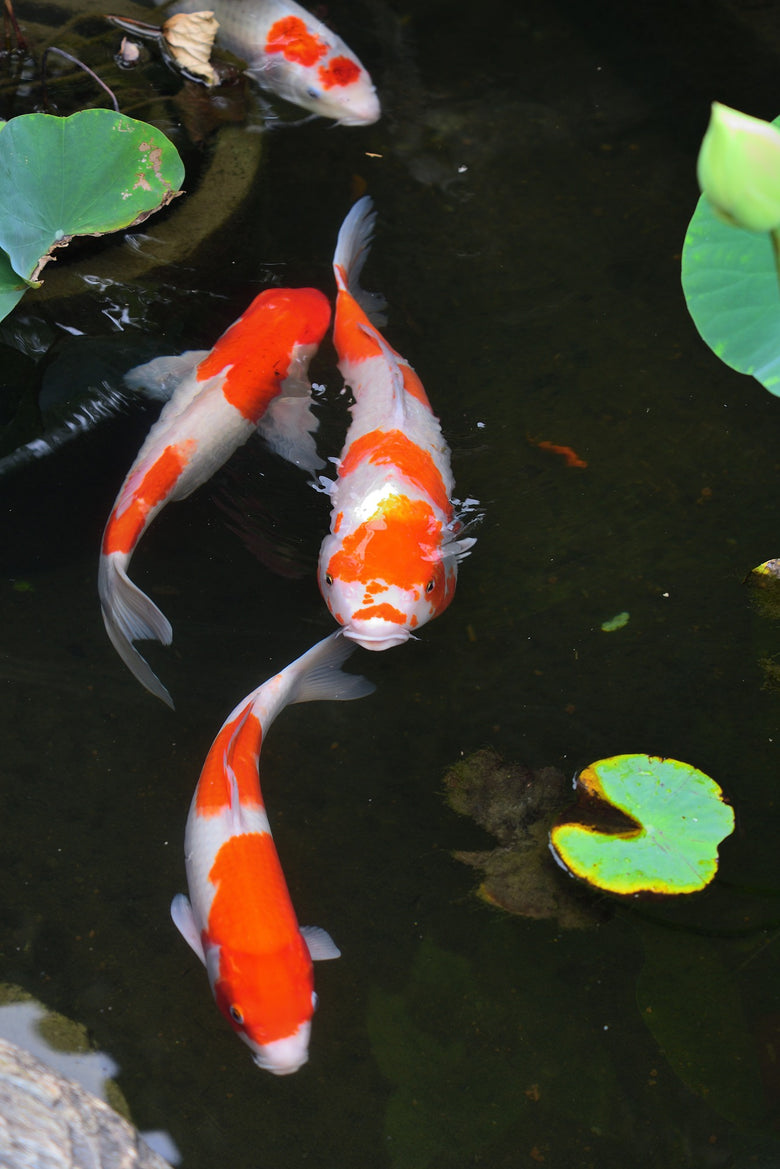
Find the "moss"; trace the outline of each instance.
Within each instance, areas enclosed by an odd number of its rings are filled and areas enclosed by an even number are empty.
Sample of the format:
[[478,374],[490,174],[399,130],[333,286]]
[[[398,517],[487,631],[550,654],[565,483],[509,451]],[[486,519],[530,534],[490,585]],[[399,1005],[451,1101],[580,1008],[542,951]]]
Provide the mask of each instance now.
[[89,1041],[87,1031],[83,1025],[68,1019],[56,1012],[49,1012],[37,1022],[36,1029],[49,1046],[56,1051],[80,1054],[85,1054],[93,1050]]
[[570,789],[562,773],[551,766],[534,772],[522,765],[505,763],[494,750],[484,749],[454,765],[444,777],[447,801],[456,812],[470,817],[499,840],[499,848],[476,852],[455,851],[456,858],[483,871],[477,894],[485,902],[508,912],[529,918],[556,918],[563,928],[586,928],[603,919],[606,910],[604,903],[574,884],[555,864],[548,847],[550,825],[570,797]]

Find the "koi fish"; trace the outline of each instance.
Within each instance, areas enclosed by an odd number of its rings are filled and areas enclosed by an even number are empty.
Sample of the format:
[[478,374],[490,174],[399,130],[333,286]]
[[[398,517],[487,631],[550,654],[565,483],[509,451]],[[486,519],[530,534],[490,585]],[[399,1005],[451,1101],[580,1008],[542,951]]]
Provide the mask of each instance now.
[[587,468],[588,463],[584,460],[569,446],[552,443],[551,441],[545,440],[538,441],[530,440],[540,449],[559,455],[563,458],[567,467]]
[[[249,64],[246,72],[262,87],[303,108],[347,126],[370,124],[377,121],[381,113],[379,101],[370,76],[358,58],[336,34],[294,0],[210,0],[208,6],[218,21],[217,43]],[[202,9],[202,0],[185,0],[172,6],[171,12],[192,12]]]
[[241,317],[222,335],[211,351],[189,351],[177,356],[157,358],[128,372],[124,381],[132,389],[155,384],[161,393],[173,392],[124,481],[104,530],[97,585],[107,635],[124,662],[144,687],[173,708],[169,692],[131,642],[137,639],[156,639],[166,645],[173,639],[170,623],[153,602],[129,580],[126,569],[145,529],[168,501],[183,499],[207,480],[257,428],[278,454],[312,472],[320,465],[312,435],[318,423],[310,412],[311,388],[307,379],[308,365],[330,323],[330,307],[324,295],[313,288],[265,290],[256,297]]
[[332,615],[344,628],[345,635],[367,649],[380,650],[406,642],[413,631],[444,610],[454,597],[458,561],[469,552],[476,540],[456,537],[461,526],[454,514],[449,450],[420,379],[407,361],[388,345],[361,305],[369,302],[358,281],[370,244],[375,218],[370,199],[366,196],[353,205],[340,230],[333,265],[338,291],[333,334],[339,368],[354,397],[351,422],[338,466],[337,480],[327,486],[332,500],[331,531],[321,546],[318,571],[320,588]]
[[299,927],[271,833],[259,782],[258,763],[261,743],[275,717],[290,703],[317,700],[353,700],[371,692],[375,687],[364,678],[342,672],[340,666],[354,648],[337,633],[323,640],[243,699],[227,718],[208,753],[191,805],[185,832],[186,873],[190,899],[179,893],[170,905],[173,922],[205,966],[216,1003],[234,1031],[250,1047],[255,1064],[279,1076],[295,1072],[307,1061],[312,1015],[316,1005],[312,960],[337,958],[341,952],[321,927]]

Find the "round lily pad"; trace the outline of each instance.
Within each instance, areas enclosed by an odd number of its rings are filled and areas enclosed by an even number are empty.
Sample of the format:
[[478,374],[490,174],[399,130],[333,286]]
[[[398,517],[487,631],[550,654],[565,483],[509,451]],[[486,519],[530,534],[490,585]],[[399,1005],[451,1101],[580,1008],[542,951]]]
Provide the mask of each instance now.
[[45,114],[24,115],[6,122],[0,134],[0,246],[15,273],[25,280],[35,280],[54,247],[64,246],[73,235],[100,234],[124,228],[141,221],[176,195],[185,172],[176,148],[158,128],[106,109],[90,109],[62,118]]
[[[652,893],[680,894],[697,891],[707,885],[717,872],[719,843],[734,830],[733,809],[723,801],[721,790],[712,779],[689,764],[671,759],[639,754],[615,756],[592,763],[577,776],[576,784],[582,813],[577,820],[557,824],[550,833],[550,847],[557,861],[575,876],[599,888],[621,894]],[[598,823],[599,810],[619,815],[623,821],[614,831]]]
[[[753,376],[773,394],[780,395],[780,286],[770,233],[753,232],[730,226],[716,216],[705,196],[701,196],[688,226],[682,256],[682,286],[689,311],[700,335],[718,357],[735,370]],[[772,125],[780,126],[780,117]]]

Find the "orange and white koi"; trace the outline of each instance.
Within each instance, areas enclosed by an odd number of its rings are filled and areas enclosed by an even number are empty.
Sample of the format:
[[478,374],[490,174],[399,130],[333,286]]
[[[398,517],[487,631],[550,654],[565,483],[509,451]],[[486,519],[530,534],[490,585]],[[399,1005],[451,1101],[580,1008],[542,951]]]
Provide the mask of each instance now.
[[314,289],[265,289],[209,351],[189,351],[178,356],[157,358],[130,371],[124,378],[129,388],[156,386],[159,391],[173,393],[147,437],[121,488],[103,534],[98,583],[103,620],[110,640],[129,669],[148,690],[172,707],[170,694],[132,643],[135,639],[156,639],[167,645],[173,638],[170,623],[154,603],[128,578],[127,569],[141,535],[166,503],[184,498],[207,480],[256,429],[280,455],[310,471],[320,466],[312,434],[318,423],[310,412],[311,396],[307,367],[330,323],[330,307],[324,294]]
[[345,635],[367,649],[379,650],[405,642],[413,631],[444,610],[454,595],[458,562],[474,544],[474,539],[456,537],[460,529],[451,497],[453,488],[449,449],[420,380],[408,362],[387,343],[361,305],[369,302],[358,282],[372,236],[375,217],[370,199],[366,196],[353,205],[340,230],[333,265],[338,291],[333,334],[339,368],[354,397],[351,422],[339,463],[337,479],[329,487],[332,503],[331,531],[321,546],[318,583],[331,613],[344,628]]
[[307,1061],[312,1014],[315,1008],[312,960],[336,958],[340,952],[328,934],[318,927],[299,927],[270,829],[259,782],[258,765],[261,743],[275,717],[290,703],[324,699],[351,700],[369,693],[375,688],[364,678],[342,672],[340,666],[354,648],[337,633],[325,639],[247,696],[227,718],[208,753],[190,808],[185,835],[186,870],[190,899],[180,893],[172,900],[171,913],[177,928],[204,964],[217,1005],[233,1029],[250,1048],[256,1065],[278,1075],[293,1073]]
[[[348,126],[371,124],[380,118],[380,104],[369,73],[341,38],[294,0],[209,0],[208,6],[218,21],[217,43],[248,63],[247,72],[259,85],[292,103]],[[203,8],[203,0],[185,0],[174,5],[171,12],[192,12]]]

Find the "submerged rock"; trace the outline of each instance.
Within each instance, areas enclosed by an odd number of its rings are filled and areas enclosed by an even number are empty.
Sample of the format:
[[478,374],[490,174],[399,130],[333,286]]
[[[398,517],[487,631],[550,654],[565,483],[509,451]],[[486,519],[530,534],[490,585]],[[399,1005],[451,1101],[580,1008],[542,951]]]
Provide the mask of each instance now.
[[75,1082],[59,1074],[28,1052],[0,1038],[0,1164],[20,1169],[39,1169],[44,1165],[53,1169],[170,1169],[169,1165],[146,1145],[135,1129],[104,1103]]
[[570,785],[561,771],[551,766],[534,771],[522,765],[505,763],[494,750],[483,749],[454,765],[445,775],[446,799],[455,812],[470,817],[498,839],[499,847],[484,851],[457,851],[452,855],[465,863],[482,870],[483,878],[477,890],[477,895],[489,903],[517,915],[534,918],[556,918],[563,928],[586,928],[600,922],[609,912],[604,903],[573,883],[555,864],[548,849],[549,830],[553,821],[571,797]]

